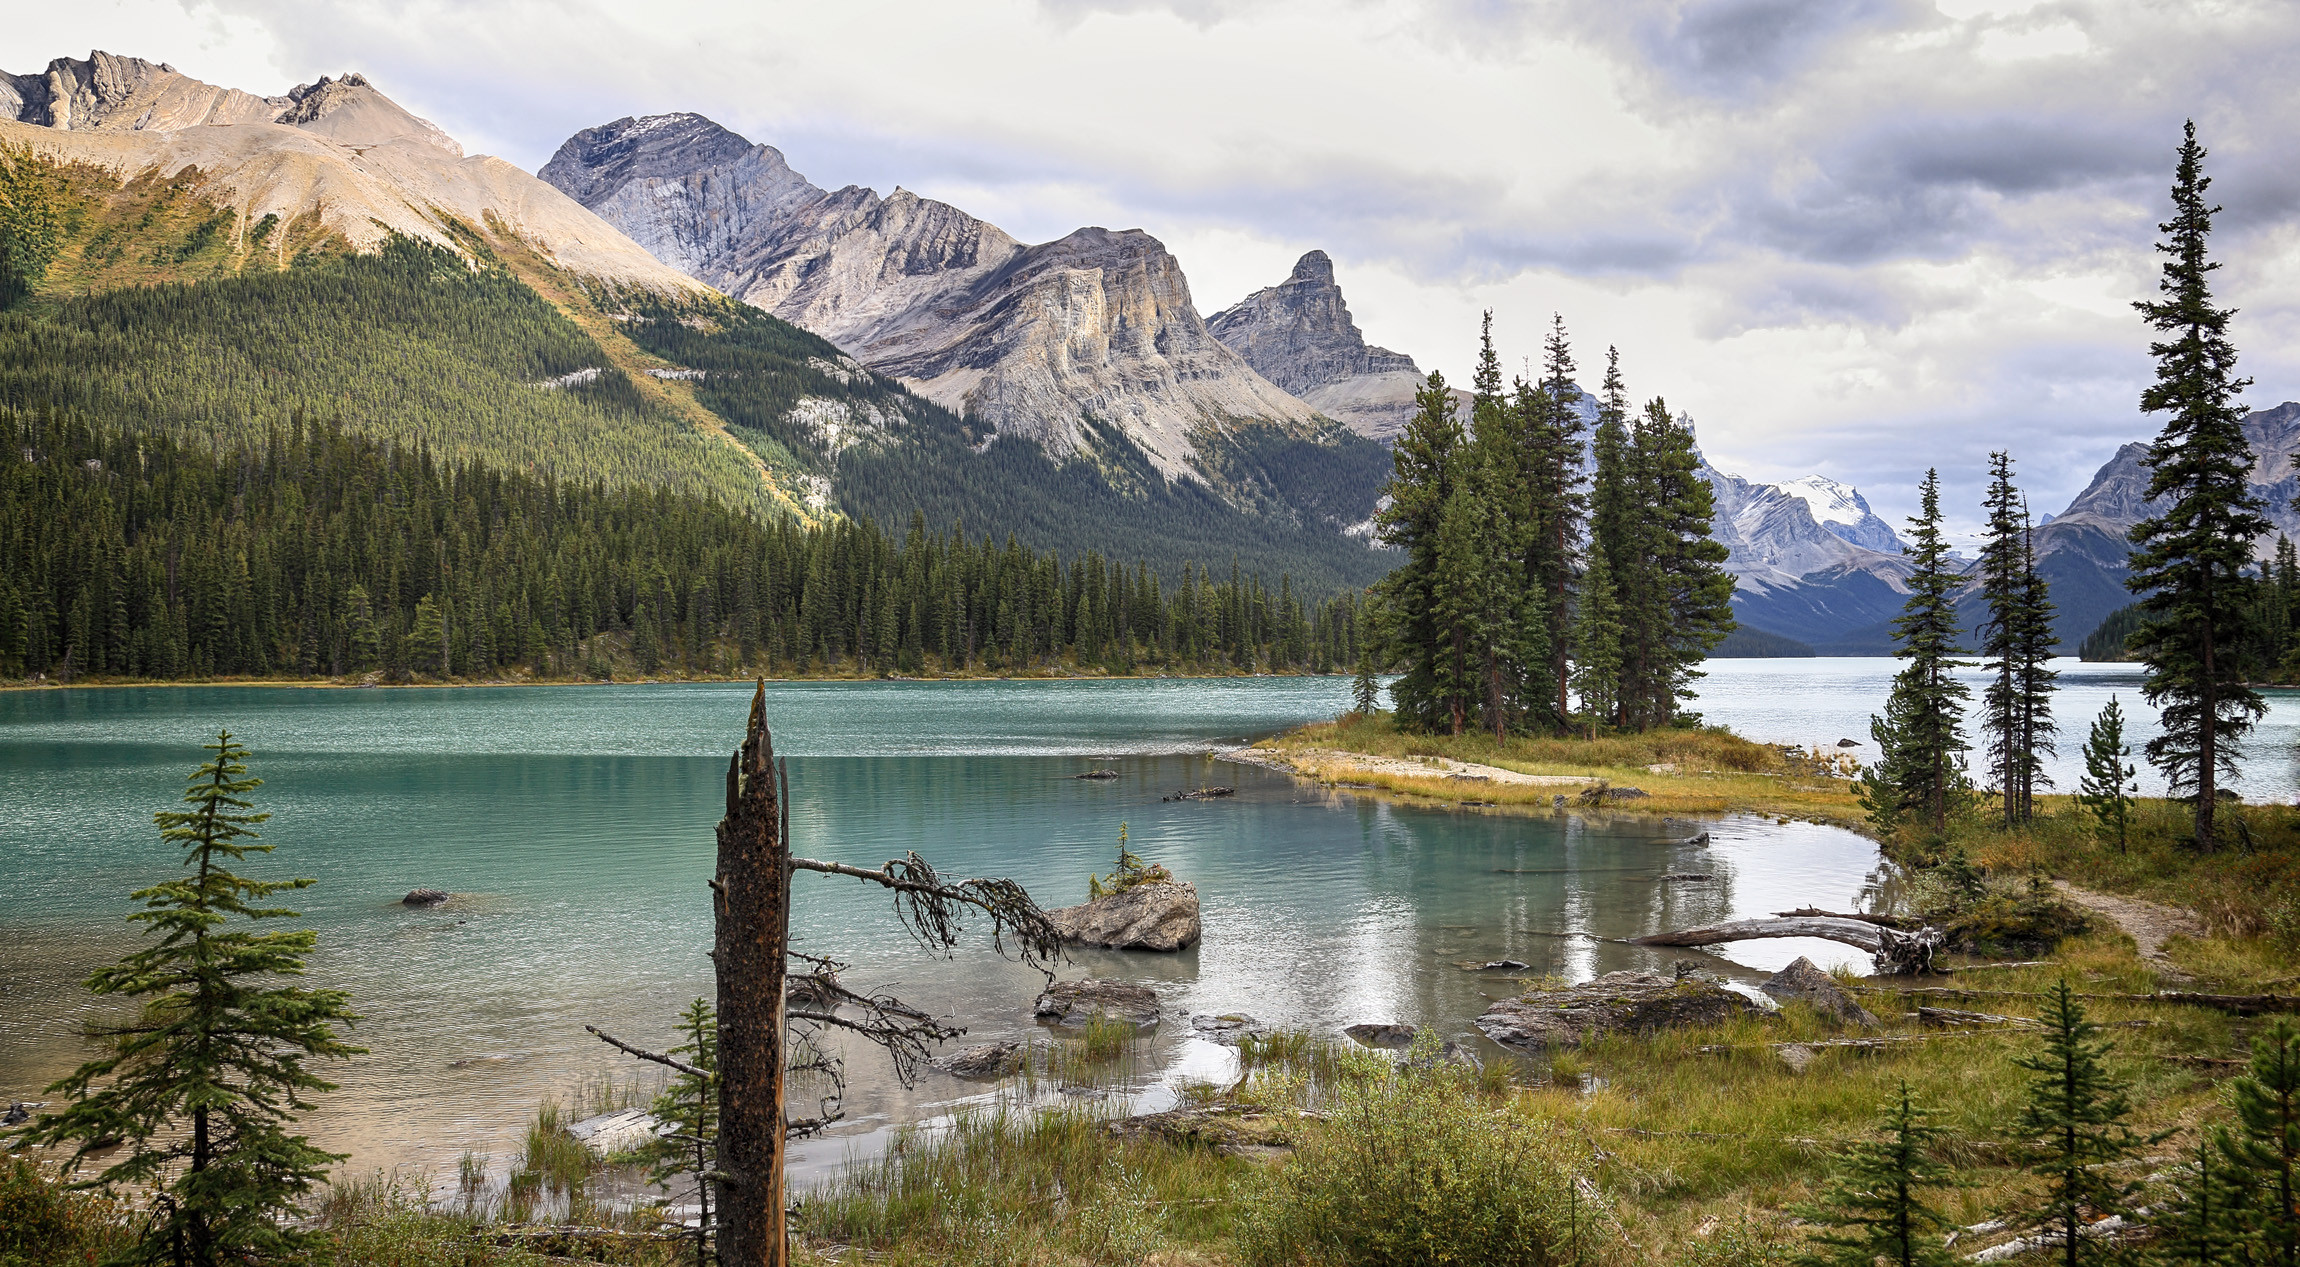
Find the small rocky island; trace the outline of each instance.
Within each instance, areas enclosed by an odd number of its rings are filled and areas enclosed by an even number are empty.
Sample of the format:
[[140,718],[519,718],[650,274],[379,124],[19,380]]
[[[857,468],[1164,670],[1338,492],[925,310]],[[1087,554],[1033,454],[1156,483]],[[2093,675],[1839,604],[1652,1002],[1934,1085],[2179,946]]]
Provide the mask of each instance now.
[[1127,848],[1126,827],[1121,825],[1118,861],[1111,875],[1090,877],[1090,899],[1083,904],[1047,912],[1067,943],[1098,948],[1177,952],[1197,943],[1202,933],[1199,898],[1193,884],[1177,880],[1164,865],[1147,864]]

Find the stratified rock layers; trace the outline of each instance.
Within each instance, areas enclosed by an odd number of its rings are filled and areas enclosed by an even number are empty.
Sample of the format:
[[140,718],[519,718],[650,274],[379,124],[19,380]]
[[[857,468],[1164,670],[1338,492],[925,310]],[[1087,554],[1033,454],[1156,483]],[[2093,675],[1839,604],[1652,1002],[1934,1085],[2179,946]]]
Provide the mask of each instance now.
[[1097,425],[1121,430],[1169,478],[1191,476],[1200,433],[1245,422],[1276,423],[1309,435],[1321,424],[1315,410],[1270,383],[1212,334],[1198,314],[1178,262],[1156,239],[1138,230],[1085,229],[1033,247],[947,204],[898,189],[886,197],[856,185],[829,192],[804,181],[772,147],[750,143],[697,114],[619,119],[574,135],[539,173],[689,275],[828,338],[869,366],[899,378],[935,402],[1065,455],[1088,445]]

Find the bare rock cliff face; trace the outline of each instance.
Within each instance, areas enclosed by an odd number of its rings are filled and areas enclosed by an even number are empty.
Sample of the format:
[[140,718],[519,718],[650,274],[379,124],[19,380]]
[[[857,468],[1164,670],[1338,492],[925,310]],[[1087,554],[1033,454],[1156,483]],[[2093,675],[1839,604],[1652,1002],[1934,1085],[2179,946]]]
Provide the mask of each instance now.
[[1312,251],[1301,257],[1286,282],[1257,292],[1206,322],[1213,335],[1237,352],[1265,378],[1363,435],[1384,441],[1395,437],[1413,412],[1413,393],[1426,381],[1410,356],[1367,344],[1353,321],[1325,251]]
[[356,73],[319,80],[273,98],[207,84],[159,63],[97,51],[84,61],[59,57],[38,74],[0,74],[0,142],[25,145],[44,158],[108,169],[125,182],[148,174],[171,180],[197,168],[196,195],[236,212],[243,233],[269,215],[288,223],[309,215],[359,250],[373,250],[395,233],[464,252],[448,220],[485,232],[505,229],[572,272],[665,292],[700,292],[705,288],[657,259],[556,189],[496,157],[470,156],[439,128],[403,109]]
[[897,189],[888,197],[855,185],[827,192],[803,180],[771,146],[753,145],[696,114],[618,120],[575,135],[541,171],[542,176],[684,272],[833,341],[872,368],[898,377],[935,402],[1065,455],[1089,444],[1096,424],[1118,427],[1170,478],[1196,477],[1199,436],[1246,422],[1274,423],[1308,434],[1323,424],[1313,409],[1267,381],[1211,333],[1196,312],[1178,262],[1155,239],[1137,230],[1083,229],[1055,242],[1030,246],[950,205]]

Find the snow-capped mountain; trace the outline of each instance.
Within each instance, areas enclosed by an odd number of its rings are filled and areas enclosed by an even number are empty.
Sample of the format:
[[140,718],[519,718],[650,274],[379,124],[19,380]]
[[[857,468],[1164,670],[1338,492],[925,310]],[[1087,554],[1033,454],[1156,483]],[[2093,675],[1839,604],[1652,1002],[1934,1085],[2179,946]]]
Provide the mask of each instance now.
[[1735,575],[1734,611],[1741,625],[1811,645],[1827,642],[1892,618],[1905,601],[1908,566],[1899,540],[1852,487],[1816,475],[1781,485],[1758,483],[1718,471],[1704,459],[1699,473],[1710,483],[1715,497],[1713,537],[1729,549],[1725,567]]
[[1857,489],[1821,475],[1816,474],[1773,486],[1781,492],[1804,502],[1812,517],[1827,531],[1853,544],[1884,553],[1901,553],[1905,547],[1891,527],[1874,513]]

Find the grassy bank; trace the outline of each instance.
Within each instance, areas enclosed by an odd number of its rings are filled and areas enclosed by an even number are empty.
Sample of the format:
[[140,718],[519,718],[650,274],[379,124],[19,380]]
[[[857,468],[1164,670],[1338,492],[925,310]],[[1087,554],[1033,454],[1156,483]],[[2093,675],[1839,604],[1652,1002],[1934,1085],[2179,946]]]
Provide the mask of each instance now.
[[[1683,815],[1751,812],[1857,826],[1862,815],[1849,783],[1852,762],[1829,751],[1799,751],[1751,742],[1722,729],[1673,730],[1593,739],[1511,736],[1497,742],[1491,734],[1429,735],[1399,731],[1388,712],[1302,726],[1253,746],[1252,758],[1326,784],[1362,787],[1432,801],[1530,807],[1550,806],[1560,794],[1577,807],[1590,789],[1634,790],[1643,796],[1604,796],[1607,808]],[[1538,781],[1510,782],[1509,775]]]

